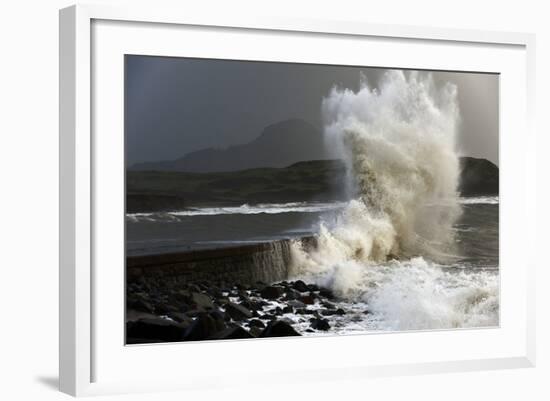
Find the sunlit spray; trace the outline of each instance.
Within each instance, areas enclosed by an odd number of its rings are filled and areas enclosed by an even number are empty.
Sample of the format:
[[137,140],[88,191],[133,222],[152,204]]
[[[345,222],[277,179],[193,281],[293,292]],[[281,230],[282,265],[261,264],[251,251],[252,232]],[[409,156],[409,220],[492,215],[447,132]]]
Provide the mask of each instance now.
[[[321,222],[316,236],[317,244],[311,249],[305,249],[299,241],[293,243],[291,273],[331,288],[339,297],[368,299],[372,307],[379,307],[405,328],[444,327],[464,324],[472,316],[458,317],[468,313],[447,303],[441,307],[441,313],[424,311],[421,321],[398,320],[396,310],[407,311],[406,305],[390,305],[389,298],[407,295],[404,288],[410,291],[407,297],[433,303],[434,297],[419,293],[431,287],[430,279],[438,280],[442,277],[431,264],[448,262],[452,258],[454,239],[453,226],[461,212],[457,190],[459,177],[459,160],[456,150],[456,139],[460,121],[456,86],[449,83],[436,87],[431,74],[393,70],[386,73],[375,88],[362,76],[359,91],[334,87],[322,103],[326,143],[346,162],[351,200],[336,217]],[[410,279],[413,272],[424,279],[424,286],[414,287]],[[447,312],[449,322],[437,325],[435,321],[441,318]]]

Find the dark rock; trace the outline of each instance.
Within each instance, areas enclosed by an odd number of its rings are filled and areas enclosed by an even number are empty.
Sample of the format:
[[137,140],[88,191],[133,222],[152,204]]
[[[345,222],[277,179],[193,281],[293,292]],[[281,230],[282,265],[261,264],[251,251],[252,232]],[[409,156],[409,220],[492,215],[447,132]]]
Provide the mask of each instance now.
[[252,328],[251,326],[249,332],[251,336],[255,337],[259,337],[263,331],[263,328],[254,326]]
[[308,284],[307,286],[309,291],[319,291],[319,287],[315,284]]
[[197,307],[201,307],[205,309],[212,309],[215,307],[210,297],[209,296],[198,292],[194,292],[191,296],[191,300]]
[[175,321],[180,323],[184,323],[188,325],[190,325],[193,321],[191,318],[184,313],[178,312],[170,312],[166,315]]
[[330,325],[328,321],[329,320],[316,318],[311,320],[311,326],[312,328],[317,330],[326,331],[330,329]]
[[284,288],[283,287],[273,286],[269,286],[267,287],[266,287],[260,291],[260,295],[264,298],[269,299],[275,299],[279,297],[283,294],[284,290]]
[[460,166],[461,172],[460,176],[459,191],[462,196],[499,195],[499,168],[494,164],[488,160],[469,157],[460,157]]
[[199,293],[201,292],[201,288],[195,284],[189,284],[188,287],[189,291],[192,292]]
[[265,328],[265,324],[260,320],[258,319],[253,319],[249,321],[249,325],[250,327],[254,327]]
[[209,315],[214,319],[216,327],[216,330],[219,331],[223,330],[227,327],[226,322],[227,320],[227,322],[230,320],[227,315],[222,312],[218,310],[216,310],[209,313]]
[[214,335],[218,330],[219,326],[214,318],[206,313],[203,313],[198,316],[188,328],[185,334],[185,340],[193,341],[200,340],[204,340]]
[[285,306],[282,310],[282,312],[286,314],[287,313],[293,313],[294,311],[292,306],[289,305]]
[[334,299],[335,297],[333,293],[330,289],[324,288],[320,288],[319,292],[319,296],[322,297],[329,299]]
[[246,301],[240,302],[240,305],[249,310],[254,311],[261,310],[262,308],[261,304],[258,302],[247,300],[249,301]]
[[292,285],[295,290],[301,292],[305,292],[309,291],[309,289],[305,282],[304,282],[301,280],[297,280]]
[[196,317],[204,313],[205,313],[205,309],[201,307],[197,307],[197,308],[187,311],[186,314],[190,317]]
[[155,313],[159,315],[167,315],[172,312],[177,312],[180,310],[179,309],[172,305],[163,303],[161,303],[155,306]]
[[336,314],[339,315],[345,315],[346,313],[342,308],[339,308],[336,310]]
[[185,290],[179,290],[173,294],[174,297],[181,302],[189,302],[191,298],[191,294],[189,291]]
[[286,303],[292,307],[297,309],[300,308],[305,308],[306,304],[301,301],[297,300],[292,300]]
[[300,297],[300,301],[307,305],[311,305],[315,302],[313,297],[311,295],[308,295]]
[[272,311],[274,315],[279,316],[283,315],[283,309],[278,306]]
[[237,320],[242,320],[246,319],[251,318],[253,317],[253,313],[248,309],[241,305],[236,304],[232,302],[230,302],[225,305],[225,311],[232,319]]
[[155,319],[159,317],[155,315],[148,312],[141,311],[137,311],[133,309],[127,309],[126,314],[126,322],[131,321],[136,321],[140,319],[147,318],[151,318]]
[[166,319],[156,318],[146,318],[135,321],[128,322],[126,326],[126,334],[128,338],[134,338],[155,340],[168,342],[181,341],[185,338],[186,326]]
[[276,320],[276,321],[269,322],[267,326],[263,331],[259,337],[273,337],[296,336],[300,336],[300,334],[289,324],[285,322]]
[[295,300],[301,296],[300,292],[291,288],[289,288],[285,290],[285,294],[283,299],[286,301],[291,300]]
[[142,299],[137,299],[127,303],[128,307],[136,310],[151,313],[155,312],[154,311],[154,307],[148,302]]
[[231,301],[230,300],[228,297],[226,297],[222,296],[215,299],[215,301],[218,305],[222,306]]
[[235,327],[230,327],[223,330],[207,338],[211,340],[222,339],[237,339],[254,338],[251,334],[240,326],[233,326]]
[[250,301],[249,296],[247,292],[243,290],[240,290],[238,294],[240,301]]

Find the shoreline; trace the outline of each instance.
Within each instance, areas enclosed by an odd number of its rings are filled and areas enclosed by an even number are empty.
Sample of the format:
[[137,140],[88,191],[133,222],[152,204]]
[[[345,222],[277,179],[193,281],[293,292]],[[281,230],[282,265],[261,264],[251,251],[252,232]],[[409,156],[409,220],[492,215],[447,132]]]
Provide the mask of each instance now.
[[288,277],[290,261],[290,247],[292,241],[301,241],[305,246],[310,247],[315,245],[315,236],[309,236],[292,239],[274,240],[274,241],[210,249],[148,255],[130,256],[126,257],[126,278],[127,284],[143,278],[162,279],[176,278],[184,283],[205,280],[213,283],[250,285],[258,282],[269,283],[286,280]]
[[[327,317],[344,316],[347,312],[333,303],[334,296],[331,290],[300,281],[288,281],[290,239],[271,242],[218,249],[132,257],[127,257],[126,308],[126,340],[128,344],[245,338],[296,336],[303,335],[293,327],[299,323],[305,333],[326,333],[331,327]],[[311,247],[315,242],[314,237],[305,237],[300,240]]]

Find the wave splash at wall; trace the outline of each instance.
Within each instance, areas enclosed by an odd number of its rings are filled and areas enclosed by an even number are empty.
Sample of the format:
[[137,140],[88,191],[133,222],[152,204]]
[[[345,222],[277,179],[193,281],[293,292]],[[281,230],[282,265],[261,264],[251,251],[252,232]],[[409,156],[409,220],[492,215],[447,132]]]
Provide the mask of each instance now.
[[[459,287],[470,292],[472,302],[491,302],[488,306],[473,305],[459,301],[454,297],[438,297],[445,305],[440,304],[440,310],[447,310],[445,319],[434,311],[420,308],[420,303],[427,307],[436,295],[427,296],[425,288],[440,288],[443,276],[438,266],[452,264],[454,257],[454,225],[461,212],[457,191],[459,166],[455,143],[459,120],[456,86],[449,84],[437,87],[430,74],[389,70],[375,89],[363,77],[358,92],[334,87],[322,104],[327,144],[347,163],[348,187],[352,199],[342,211],[320,222],[315,247],[306,250],[298,241],[292,247],[292,274],[331,288],[340,298],[366,301],[393,322],[392,329],[461,327],[481,321],[468,314],[486,308],[490,312],[481,322],[492,323],[494,319],[495,280],[475,273],[454,283],[453,295]],[[416,299],[418,320],[404,319],[408,307],[400,311],[400,297]],[[409,285],[414,271],[424,285],[416,287]],[[490,291],[491,297],[475,297],[476,287],[482,293]],[[485,280],[487,285],[469,286],[469,279],[477,282]]]

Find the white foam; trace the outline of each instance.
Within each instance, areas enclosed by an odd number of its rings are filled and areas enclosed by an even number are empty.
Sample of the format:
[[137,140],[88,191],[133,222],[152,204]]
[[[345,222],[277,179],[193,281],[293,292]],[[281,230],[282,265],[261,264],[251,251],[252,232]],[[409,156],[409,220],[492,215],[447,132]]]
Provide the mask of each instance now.
[[[293,276],[331,288],[340,299],[367,305],[372,314],[351,323],[357,327],[392,330],[446,328],[494,325],[498,323],[498,271],[473,271],[469,269],[444,270],[440,263],[451,262],[455,231],[453,226],[461,212],[457,189],[459,170],[458,156],[455,150],[455,138],[459,119],[456,88],[449,84],[437,89],[430,75],[393,71],[386,73],[377,90],[362,82],[359,92],[335,88],[323,102],[326,137],[345,161],[349,170],[350,191],[355,200],[350,201],[336,219],[321,222],[315,249],[304,249],[299,241],[293,242],[291,271]],[[478,203],[488,203],[487,198],[476,198]],[[421,255],[435,262],[427,262]]]
[[291,203],[271,203],[252,205],[245,204],[238,206],[190,208],[186,210],[165,212],[147,213],[131,213],[126,215],[127,219],[132,222],[141,221],[177,221],[180,217],[207,216],[239,214],[243,215],[264,214],[299,213],[312,213],[325,212],[339,209],[345,206],[346,202],[333,202],[329,203],[313,202],[293,202]]
[[499,197],[497,196],[484,196],[480,197],[470,197],[460,198],[460,203],[463,204],[467,205],[474,204],[499,204]]

